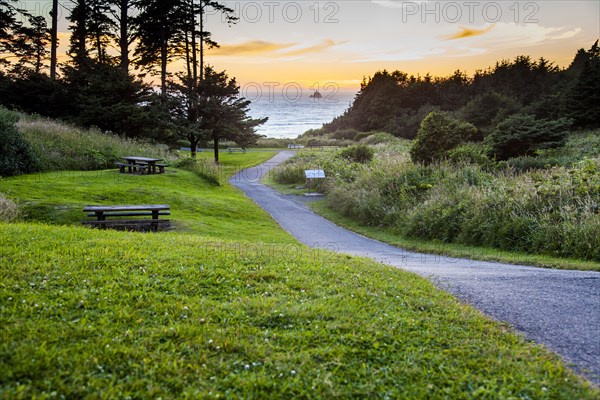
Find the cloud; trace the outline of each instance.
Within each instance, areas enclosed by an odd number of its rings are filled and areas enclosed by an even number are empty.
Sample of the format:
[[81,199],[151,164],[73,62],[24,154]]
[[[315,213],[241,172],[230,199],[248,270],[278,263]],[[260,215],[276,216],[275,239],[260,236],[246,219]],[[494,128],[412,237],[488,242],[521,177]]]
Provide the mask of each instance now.
[[476,36],[482,35],[492,30],[495,26],[494,24],[482,29],[477,29],[464,27],[460,27],[459,32],[453,34],[445,37],[444,40],[453,40],[466,38]]
[[260,56],[264,58],[274,57],[281,58],[296,57],[309,54],[321,52],[342,43],[328,39],[317,44],[306,47],[301,47],[299,43],[278,43],[262,41],[251,41],[235,44],[225,44],[218,48],[210,50],[214,56],[234,56],[245,57]]
[[303,48],[291,51],[281,54],[281,56],[288,57],[303,55],[313,53],[317,53],[340,44],[330,39],[328,39],[316,45]]
[[546,44],[550,42],[563,40],[572,38],[578,35],[582,30],[581,28],[571,27],[546,27],[536,24],[525,24],[521,25],[513,23],[501,23],[495,25],[495,29],[484,37],[476,39],[481,45],[485,45],[489,48],[512,48],[541,45]]
[[271,53],[294,46],[295,44],[277,43],[262,41],[249,41],[239,44],[228,44],[222,45],[218,48],[211,50],[214,55],[226,56],[239,55],[259,55]]

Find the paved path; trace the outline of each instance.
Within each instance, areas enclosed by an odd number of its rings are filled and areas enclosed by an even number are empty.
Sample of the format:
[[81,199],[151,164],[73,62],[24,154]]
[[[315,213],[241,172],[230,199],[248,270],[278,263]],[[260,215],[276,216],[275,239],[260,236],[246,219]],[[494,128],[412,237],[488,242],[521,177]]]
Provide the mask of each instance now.
[[366,257],[419,274],[432,280],[438,285],[499,321],[505,321],[534,341],[545,345],[559,354],[578,371],[583,373],[596,384],[600,384],[600,272],[590,272],[555,270],[532,267],[466,260],[411,252],[367,238],[342,228],[315,214],[300,200],[281,194],[259,182],[260,178],[281,162],[295,154],[285,150],[261,166],[242,171],[229,181],[242,190],[271,215],[281,226],[306,245]]

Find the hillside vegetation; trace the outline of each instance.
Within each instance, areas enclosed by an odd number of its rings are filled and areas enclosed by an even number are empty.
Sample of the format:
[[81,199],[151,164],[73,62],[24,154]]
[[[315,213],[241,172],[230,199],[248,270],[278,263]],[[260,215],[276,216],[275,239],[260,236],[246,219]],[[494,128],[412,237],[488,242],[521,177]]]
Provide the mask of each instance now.
[[328,177],[321,186],[327,195],[327,203],[331,209],[360,225],[372,227],[410,239],[419,239],[441,243],[450,243],[600,262],[600,131],[591,131],[571,136],[564,147],[539,153],[536,157],[514,159],[507,162],[496,162],[482,154],[480,145],[470,144],[459,148],[443,161],[426,164],[414,164],[408,152],[414,145],[394,139],[374,147],[377,153],[373,161],[357,162],[344,155],[348,150],[336,152],[304,152],[273,171],[272,180],[281,184],[300,184],[304,182],[303,170],[322,166]]
[[423,119],[432,112],[439,111],[447,112],[460,121],[472,124],[476,129],[475,140],[481,141],[494,132],[501,123],[512,117],[535,119],[551,124],[557,121],[577,129],[588,128],[600,128],[600,47],[597,40],[589,49],[578,49],[569,68],[561,69],[545,58],[534,60],[528,56],[519,56],[512,60],[502,60],[485,70],[479,70],[472,77],[459,70],[447,77],[434,77],[430,75],[411,76],[401,71],[379,71],[364,81],[351,107],[343,114],[324,126],[321,130],[308,132],[303,136],[316,141],[330,139],[361,140],[363,132],[382,131],[404,138],[412,139],[416,137]]

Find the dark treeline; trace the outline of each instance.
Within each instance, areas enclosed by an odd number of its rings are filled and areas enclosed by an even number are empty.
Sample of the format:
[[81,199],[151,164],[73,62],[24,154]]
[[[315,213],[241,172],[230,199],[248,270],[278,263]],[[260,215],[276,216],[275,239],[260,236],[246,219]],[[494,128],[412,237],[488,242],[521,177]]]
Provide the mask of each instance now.
[[569,67],[564,70],[543,58],[536,61],[526,56],[520,56],[511,61],[503,61],[484,71],[477,71],[472,78],[459,71],[448,77],[411,76],[399,71],[381,71],[363,82],[353,104],[343,115],[324,125],[322,132],[327,133],[346,130],[371,131],[384,131],[397,136],[411,139],[416,136],[422,120],[432,111],[450,111],[454,117],[472,123],[477,129],[476,139],[482,139],[501,122],[513,114],[525,114],[543,120],[571,119],[573,128],[592,128],[600,126],[600,49],[597,41],[589,50],[579,49]]
[[[44,17],[34,16],[18,8],[16,0],[0,0],[0,104],[10,108],[59,119],[84,126],[92,126],[129,137],[143,137],[174,145],[183,141],[191,145],[193,156],[198,145],[210,143],[216,146],[221,139],[233,140],[246,147],[258,139],[253,128],[265,120],[252,120],[247,115],[249,102],[239,98],[239,86],[223,72],[215,71],[205,63],[205,49],[217,46],[206,26],[207,12],[221,14],[228,24],[237,23],[232,10],[217,1],[207,0],[71,0],[68,18],[71,34],[67,62],[58,65],[59,72],[54,71],[56,30]],[[148,75],[160,83],[157,89],[144,82]],[[176,62],[184,66],[182,71],[172,73],[171,65]]]

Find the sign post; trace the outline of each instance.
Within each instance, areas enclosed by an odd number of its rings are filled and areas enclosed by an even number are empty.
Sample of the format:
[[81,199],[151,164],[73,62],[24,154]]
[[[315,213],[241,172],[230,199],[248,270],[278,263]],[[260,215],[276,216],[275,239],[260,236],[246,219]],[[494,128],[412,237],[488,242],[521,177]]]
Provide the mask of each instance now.
[[308,194],[310,197],[311,193],[311,180],[314,179],[324,179],[326,178],[325,173],[323,170],[317,169],[315,170],[305,170],[305,175],[307,182],[308,191],[310,192]]

